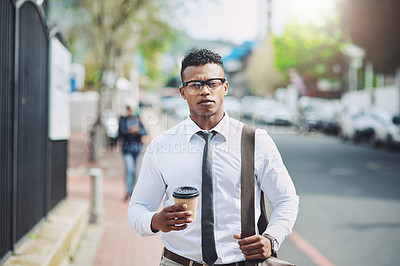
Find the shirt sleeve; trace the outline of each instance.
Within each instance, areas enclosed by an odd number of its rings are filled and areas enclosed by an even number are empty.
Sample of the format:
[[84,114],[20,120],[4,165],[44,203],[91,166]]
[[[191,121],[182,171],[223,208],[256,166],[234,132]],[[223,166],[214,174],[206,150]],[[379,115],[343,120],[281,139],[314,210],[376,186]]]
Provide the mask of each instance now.
[[119,119],[118,128],[118,137],[120,138],[124,138],[127,134],[127,130],[125,126],[125,119],[122,115]]
[[270,217],[268,226],[263,234],[269,234],[275,238],[280,246],[292,231],[292,229],[296,220],[299,208],[299,197],[297,196],[295,188],[291,178],[283,162],[280,154],[274,142],[268,134],[264,131],[258,131],[259,134],[256,135],[256,172],[259,184],[261,189],[265,194],[272,208],[272,212]]
[[146,150],[143,158],[138,180],[133,192],[128,208],[128,219],[133,229],[142,236],[154,235],[155,233],[151,229],[151,221],[153,216],[159,208],[165,192],[166,187],[156,160],[153,142],[151,142]]
[[141,120],[139,119],[140,130],[139,135],[142,136],[147,135],[147,132]]

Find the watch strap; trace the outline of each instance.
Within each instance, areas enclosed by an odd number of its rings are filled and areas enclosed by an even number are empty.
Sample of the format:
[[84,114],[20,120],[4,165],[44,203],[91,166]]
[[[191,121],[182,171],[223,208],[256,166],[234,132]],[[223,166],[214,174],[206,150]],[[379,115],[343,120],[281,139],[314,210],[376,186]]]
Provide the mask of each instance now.
[[275,250],[275,247],[274,247],[277,242],[277,240],[272,236],[268,234],[264,234],[263,236],[270,240],[271,244],[271,256],[276,256],[276,254],[277,250]]

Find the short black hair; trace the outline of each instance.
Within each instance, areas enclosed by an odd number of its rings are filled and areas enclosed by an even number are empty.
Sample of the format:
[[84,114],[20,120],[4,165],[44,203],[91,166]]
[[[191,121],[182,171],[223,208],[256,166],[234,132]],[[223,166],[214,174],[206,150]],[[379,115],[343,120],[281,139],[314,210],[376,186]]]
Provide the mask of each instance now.
[[208,63],[214,63],[218,65],[223,69],[223,63],[220,55],[207,49],[194,49],[185,56],[182,61],[181,66],[181,78],[183,82],[183,73],[186,68],[190,66],[197,66],[204,65]]

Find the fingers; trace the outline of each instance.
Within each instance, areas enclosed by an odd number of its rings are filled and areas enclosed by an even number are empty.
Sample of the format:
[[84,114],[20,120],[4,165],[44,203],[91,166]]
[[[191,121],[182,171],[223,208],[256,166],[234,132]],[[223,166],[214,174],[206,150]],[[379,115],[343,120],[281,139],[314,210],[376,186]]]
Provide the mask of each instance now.
[[[242,252],[246,259],[265,259],[271,256],[271,245],[269,240],[262,236],[258,235],[254,235],[249,237],[239,240],[238,243]],[[238,238],[241,234],[235,234],[234,237],[236,239],[240,239]]]
[[186,224],[193,222],[193,212],[187,209],[187,204],[177,204],[175,205],[168,206],[152,217],[154,217],[154,224],[152,221],[152,228],[160,230],[164,232],[168,232],[173,230],[178,231],[186,229],[188,225]]
[[171,205],[164,208],[163,211],[170,212],[180,211],[184,211],[187,210],[187,204],[174,204],[176,205]]
[[259,235],[255,235],[251,236],[244,238],[239,241],[238,240],[239,245],[247,245],[257,242],[261,240],[264,240],[265,238]]
[[187,210],[187,205],[185,204],[178,204],[176,205],[172,205],[167,207],[162,211],[165,211],[165,216],[166,220],[175,224],[179,224],[187,222],[191,222],[193,221],[192,216],[193,216],[193,212],[189,210]]
[[187,224],[183,224],[179,226],[175,225],[173,225],[169,228],[171,228],[171,231],[178,231],[186,229],[188,226]]
[[192,215],[191,212],[187,211],[189,212],[183,212],[179,213],[173,212],[175,213],[170,213],[166,214],[166,223],[170,226],[177,225],[175,224],[181,225],[179,224],[189,223],[193,222],[193,218],[190,216]]

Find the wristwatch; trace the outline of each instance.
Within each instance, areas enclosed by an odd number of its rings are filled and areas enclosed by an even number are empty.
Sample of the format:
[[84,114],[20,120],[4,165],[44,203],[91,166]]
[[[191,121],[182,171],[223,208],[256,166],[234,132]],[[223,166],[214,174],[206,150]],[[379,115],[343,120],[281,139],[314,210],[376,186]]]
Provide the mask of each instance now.
[[279,245],[277,240],[273,237],[271,235],[265,234],[264,236],[270,240],[271,244],[271,253],[272,255],[276,253],[277,250]]

